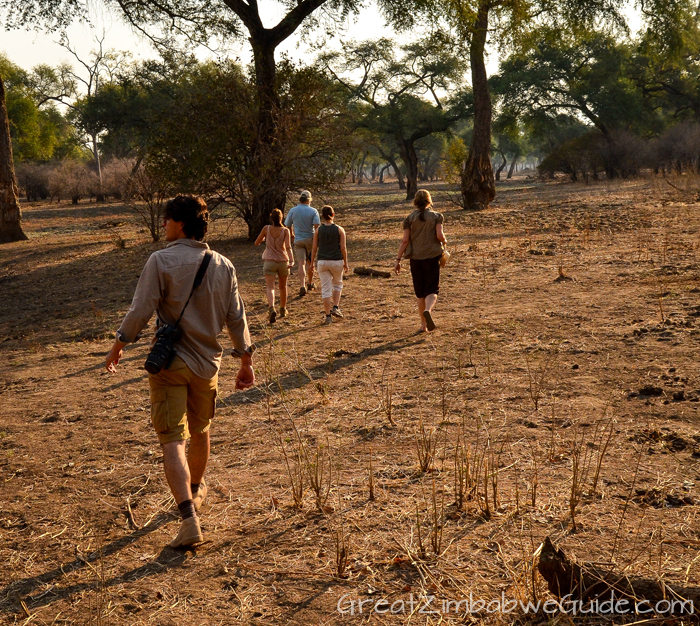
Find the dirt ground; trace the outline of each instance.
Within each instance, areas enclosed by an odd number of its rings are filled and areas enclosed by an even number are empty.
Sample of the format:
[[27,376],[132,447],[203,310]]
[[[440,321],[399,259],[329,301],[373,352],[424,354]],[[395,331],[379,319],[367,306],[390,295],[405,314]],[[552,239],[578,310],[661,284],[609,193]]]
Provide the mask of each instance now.
[[[24,205],[23,225],[30,241],[0,246],[0,508],[0,624],[300,624],[599,623],[611,619],[498,611],[444,611],[445,600],[548,599],[546,585],[533,568],[537,548],[548,535],[571,555],[621,572],[691,588],[700,587],[700,436],[698,418],[700,403],[700,219],[697,181],[651,179],[584,185],[517,179],[501,184],[494,206],[477,214],[457,209],[442,186],[432,186],[453,257],[443,272],[434,333],[416,334],[419,324],[408,269],[396,278],[348,275],[341,303],[345,317],[325,327],[319,289],[298,299],[298,281],[291,278],[290,316],[268,327],[260,253],[246,241],[243,222],[217,219],[207,242],[234,262],[258,350],[255,361],[258,385],[245,393],[233,391],[237,361],[224,358],[208,472],[209,500],[200,513],[206,542],[195,549],[179,552],[165,546],[179,528],[162,470],[162,454],[150,426],[144,340],[128,348],[115,376],[104,371],[104,359],[148,255],[163,244],[152,244],[135,214],[122,204]],[[342,196],[315,200],[335,205],[338,223],[347,229],[350,265],[391,271],[408,205],[394,185],[349,186]],[[423,596],[433,596],[432,615],[420,611]],[[293,488],[304,487],[301,506],[295,506]],[[616,624],[650,617],[615,616]],[[455,506],[462,477],[462,506]]]

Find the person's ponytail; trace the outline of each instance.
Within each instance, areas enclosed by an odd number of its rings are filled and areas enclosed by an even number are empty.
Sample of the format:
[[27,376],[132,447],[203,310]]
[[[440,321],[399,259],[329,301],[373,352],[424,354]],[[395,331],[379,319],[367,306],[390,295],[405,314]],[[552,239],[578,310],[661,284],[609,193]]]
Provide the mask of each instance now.
[[423,189],[419,189],[416,193],[414,197],[413,203],[415,207],[419,210],[419,217],[420,221],[425,221],[425,210],[432,206],[432,199],[429,191]]

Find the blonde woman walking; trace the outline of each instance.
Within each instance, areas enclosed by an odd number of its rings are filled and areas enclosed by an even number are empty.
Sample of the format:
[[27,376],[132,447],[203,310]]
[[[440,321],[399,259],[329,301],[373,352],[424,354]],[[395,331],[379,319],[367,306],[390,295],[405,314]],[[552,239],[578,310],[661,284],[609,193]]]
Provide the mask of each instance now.
[[275,323],[278,314],[275,308],[275,276],[279,282],[279,293],[280,305],[279,316],[284,318],[287,314],[286,304],[287,300],[287,281],[294,259],[291,243],[291,231],[282,224],[282,212],[278,209],[274,209],[271,213],[271,225],[264,226],[254,244],[259,245],[264,241],[266,245],[262,258],[264,262],[263,271],[266,283],[266,290],[269,309],[269,324]]
[[321,211],[321,224],[314,234],[311,262],[318,260],[317,270],[321,283],[322,295],[325,314],[325,324],[331,324],[333,316],[342,318],[343,314],[339,307],[340,298],[343,286],[343,271],[349,271],[347,260],[346,237],[345,230],[334,223],[334,209],[326,204]]
[[421,322],[421,332],[432,331],[436,328],[432,313],[439,293],[440,261],[446,241],[443,229],[443,215],[432,210],[432,198],[427,190],[421,189],[416,192],[413,202],[415,209],[403,222],[403,235],[397,257],[395,268],[396,275],[400,273],[402,256],[410,259],[410,267],[415,294],[417,298],[418,310]]

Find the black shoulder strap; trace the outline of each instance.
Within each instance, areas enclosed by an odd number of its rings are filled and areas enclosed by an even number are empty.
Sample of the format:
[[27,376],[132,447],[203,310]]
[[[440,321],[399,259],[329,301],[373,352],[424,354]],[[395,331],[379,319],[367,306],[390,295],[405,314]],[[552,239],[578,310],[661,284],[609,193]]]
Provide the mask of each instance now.
[[212,257],[213,257],[213,253],[209,250],[207,250],[196,275],[193,283],[192,292],[201,285],[202,281]]
[[179,317],[174,326],[178,326],[181,320],[185,310],[194,292],[201,284],[210,262],[214,254],[209,250],[207,250],[195,277],[192,289]]

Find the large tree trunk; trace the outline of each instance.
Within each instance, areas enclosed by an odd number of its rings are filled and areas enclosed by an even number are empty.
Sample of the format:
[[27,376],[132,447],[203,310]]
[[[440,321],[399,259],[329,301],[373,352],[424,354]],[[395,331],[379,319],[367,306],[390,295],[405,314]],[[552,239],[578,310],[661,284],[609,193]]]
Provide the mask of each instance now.
[[412,201],[417,191],[418,167],[418,159],[413,140],[403,138],[399,136],[396,138],[399,144],[401,153],[401,157],[407,169],[406,180],[406,189],[407,193],[406,198],[407,201]]
[[255,240],[263,226],[268,224],[271,211],[276,208],[284,209],[287,188],[286,181],[281,174],[281,154],[277,142],[277,118],[280,106],[276,86],[275,43],[270,41],[270,35],[264,29],[251,33],[250,41],[253,49],[255,66],[257,94],[258,124],[255,152],[248,171],[248,180],[250,185],[252,213],[247,222],[249,240]]
[[481,0],[470,48],[470,56],[472,83],[474,102],[474,131],[469,156],[461,175],[461,189],[464,209],[472,210],[486,209],[495,196],[495,179],[490,158],[492,109],[485,65],[484,51],[487,37],[489,6],[487,0]]
[[0,76],[0,243],[4,243],[28,239],[20,226],[21,212],[19,205],[17,184],[15,178],[9,124],[6,103],[4,85]]

